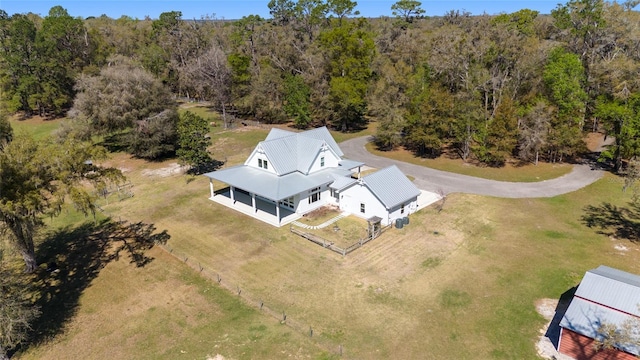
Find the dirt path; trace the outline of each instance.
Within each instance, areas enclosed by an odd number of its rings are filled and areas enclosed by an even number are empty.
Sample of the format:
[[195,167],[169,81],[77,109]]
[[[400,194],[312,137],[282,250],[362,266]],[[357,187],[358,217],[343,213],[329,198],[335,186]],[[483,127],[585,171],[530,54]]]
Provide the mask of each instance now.
[[457,192],[508,198],[526,198],[551,197],[575,191],[594,182],[603,176],[603,171],[594,169],[588,164],[575,165],[572,171],[568,174],[558,178],[539,182],[527,183],[521,183],[498,181],[479,178],[437,170],[373,155],[366,150],[365,145],[371,138],[367,136],[353,139],[340,143],[341,148],[345,154],[346,158],[364,162],[369,166],[381,168],[395,164],[404,173],[415,178],[414,182],[419,189],[445,194]]

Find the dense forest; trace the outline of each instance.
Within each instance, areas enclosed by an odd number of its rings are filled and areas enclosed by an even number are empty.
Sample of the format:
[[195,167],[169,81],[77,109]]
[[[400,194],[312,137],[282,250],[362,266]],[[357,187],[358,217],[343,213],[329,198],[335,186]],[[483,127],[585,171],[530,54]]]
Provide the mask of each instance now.
[[420,1],[400,0],[392,6],[394,16],[371,19],[357,17],[357,2],[348,0],[270,0],[270,20],[253,14],[234,21],[219,21],[213,18],[183,19],[180,11],[162,13],[157,20],[107,17],[73,18],[61,6],[53,7],[47,16],[0,13],[0,82],[3,108],[10,113],[70,118],[61,133],[86,138],[96,134],[126,134],[131,153],[149,159],[175,151],[177,116],[174,98],[210,101],[219,110],[225,125],[240,118],[270,123],[292,123],[299,128],[326,125],[343,132],[363,128],[371,121],[378,122],[376,143],[382,150],[404,146],[419,156],[436,157],[445,151],[492,166],[501,166],[511,157],[527,161],[564,161],[585,151],[584,134],[590,131],[602,131],[616,140],[604,154],[618,169],[640,153],[640,13],[633,10],[639,1],[631,0],[622,4],[593,0],[572,0],[546,15],[526,9],[510,14],[473,16],[455,9],[440,17],[427,17]]
[[[640,13],[634,10],[640,0],[612,3],[596,0],[571,0],[545,15],[527,8],[511,14],[473,16],[455,9],[440,17],[428,17],[419,0],[399,0],[390,7],[394,16],[371,19],[358,17],[357,2],[349,0],[271,0],[269,20],[253,14],[231,22],[213,18],[183,19],[180,11],[164,12],[156,19],[111,18],[104,16],[83,19],[73,17],[63,8],[55,5],[44,18],[31,13],[10,15],[0,10],[0,231],[23,257],[27,274],[37,269],[34,240],[46,217],[59,215],[68,199],[86,215],[95,212],[94,193],[123,178],[119,170],[93,165],[106,157],[105,147],[94,146],[95,140],[147,160],[176,155],[195,168],[204,168],[211,160],[207,152],[209,123],[195,114],[177,112],[178,100],[205,101],[219,111],[224,127],[243,119],[306,128],[325,125],[337,131],[356,131],[376,122],[376,145],[385,150],[403,147],[422,157],[436,157],[446,152],[490,166],[502,166],[509,158],[531,163],[566,161],[585,153],[585,134],[596,130],[616,139],[600,156],[617,171],[625,171],[633,179],[640,178],[640,46]],[[30,323],[39,313],[22,294],[26,280],[5,267],[0,255],[0,360],[27,338]],[[22,134],[13,133],[7,116],[67,118],[54,137],[40,142]]]

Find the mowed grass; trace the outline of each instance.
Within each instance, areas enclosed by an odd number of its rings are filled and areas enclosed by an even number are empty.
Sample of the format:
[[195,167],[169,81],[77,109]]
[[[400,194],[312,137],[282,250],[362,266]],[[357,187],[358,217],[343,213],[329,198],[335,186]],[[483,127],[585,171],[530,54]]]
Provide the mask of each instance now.
[[452,172],[477,177],[501,181],[518,182],[533,182],[553,179],[569,173],[573,166],[569,164],[554,164],[541,162],[536,165],[531,164],[517,165],[509,163],[502,167],[498,168],[488,167],[466,162],[458,158],[449,158],[444,155],[434,159],[417,157],[411,152],[401,148],[391,151],[379,151],[373,143],[367,143],[366,147],[368,151],[376,155],[444,171]]
[[[208,179],[199,176],[189,181],[183,176],[155,177],[141,174],[146,164],[131,162],[128,174],[135,186],[133,198],[106,206],[109,211],[123,218],[154,223],[160,229],[167,229],[172,236],[169,245],[178,253],[220,275],[231,289],[239,288],[250,299],[260,300],[272,310],[286,312],[288,319],[313,328],[315,341],[327,350],[342,346],[344,358],[424,358],[426,353],[430,359],[536,359],[535,343],[545,320],[535,312],[535,301],[542,298],[556,299],[579,282],[585,271],[603,264],[638,273],[639,247],[622,239],[613,240],[585,226],[581,219],[587,205],[599,205],[605,201],[624,206],[631,195],[622,193],[620,180],[611,175],[580,191],[549,199],[501,199],[462,194],[450,195],[443,211],[428,208],[411,217],[411,223],[403,229],[395,229],[344,258],[292,234],[285,228],[277,229],[209,201]],[[242,135],[231,132],[226,144],[241,150],[243,141],[233,137]],[[630,249],[620,252],[613,247],[622,243]],[[281,358],[275,348],[267,358]]]
[[36,116],[21,121],[18,116],[12,116],[10,119],[10,123],[15,133],[19,133],[23,132],[31,135],[36,140],[41,140],[48,136],[61,125],[61,122],[65,119],[45,120],[40,117]]
[[[585,270],[604,264],[639,274],[640,247],[623,239],[609,238],[582,224],[586,206],[607,203],[625,207],[631,195],[622,193],[620,180],[611,175],[580,191],[549,199],[501,199],[459,194],[450,195],[441,213],[430,207],[410,217],[411,223],[402,229],[393,229],[345,258],[289,233],[288,228],[277,229],[209,201],[208,178],[178,175],[162,176],[144,170],[159,170],[172,164],[173,160],[149,164],[118,153],[109,163],[122,168],[133,184],[134,197],[104,206],[113,217],[150,223],[172,235],[168,245],[181,257],[222,277],[223,291],[212,279],[199,275],[159,249],[151,250],[154,261],[141,270],[121,260],[108,264],[81,297],[79,311],[63,333],[39,346],[29,348],[23,358],[96,358],[113,357],[126,358],[197,358],[218,354],[235,359],[252,358],[269,359],[338,357],[338,349],[342,349],[342,358],[355,359],[537,359],[534,345],[545,320],[535,312],[534,302],[542,298],[556,299],[579,282]],[[214,149],[247,155],[268,130],[247,128],[215,134]],[[304,331],[293,330],[259,313],[258,300],[275,313],[284,313]],[[241,289],[246,302],[239,301],[233,289]],[[615,245],[626,245],[627,251],[616,250]],[[306,332],[313,328],[313,338]]]
[[[283,358],[330,358],[326,351],[316,345],[313,341],[245,303],[239,298],[203,276],[157,245],[145,254],[154,259],[144,267],[137,267],[125,256],[107,263],[98,275],[82,293],[79,299],[67,298],[65,302],[78,302],[77,310],[65,325],[62,332],[38,345],[33,345],[16,354],[15,358],[28,359],[204,359],[223,353],[227,359],[252,359],[273,358],[274,354]],[[49,223],[51,230],[69,225],[82,223],[82,217],[72,211],[66,212]],[[61,298],[70,294],[58,294]],[[55,318],[56,314],[44,314]]]

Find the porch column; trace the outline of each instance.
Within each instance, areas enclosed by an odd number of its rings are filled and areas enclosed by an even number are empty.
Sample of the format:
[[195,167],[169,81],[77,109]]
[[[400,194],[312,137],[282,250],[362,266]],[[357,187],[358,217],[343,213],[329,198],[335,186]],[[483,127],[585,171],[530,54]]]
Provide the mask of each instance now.
[[277,200],[275,205],[276,207],[276,214],[278,223],[279,225],[281,220],[280,217],[280,209],[278,201]]
[[214,189],[213,179],[211,177],[210,179],[210,188],[211,198],[213,198],[215,194]]
[[256,201],[255,197],[255,193],[251,193],[252,205],[252,209],[253,207],[254,212],[257,212]]
[[232,186],[230,186],[230,197],[233,203],[235,204],[235,200],[234,195],[235,188]]

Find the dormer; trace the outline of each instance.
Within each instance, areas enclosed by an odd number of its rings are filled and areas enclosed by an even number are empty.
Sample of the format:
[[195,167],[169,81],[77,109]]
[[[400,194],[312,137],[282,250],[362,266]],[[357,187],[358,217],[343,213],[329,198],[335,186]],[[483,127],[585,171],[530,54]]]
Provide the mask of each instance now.
[[245,165],[263,170],[272,173],[276,173],[275,169],[272,162],[262,146],[259,143],[254,150],[245,163]]
[[245,165],[270,172],[280,176],[297,171],[305,175],[328,168],[337,168],[343,154],[326,128],[320,128],[300,133],[294,133],[273,128],[266,139],[258,144],[245,163]]
[[335,152],[326,142],[322,142],[322,144],[317,148],[316,153],[312,160],[308,171],[311,173],[323,170],[327,168],[333,168],[338,167],[339,162],[341,159]]

